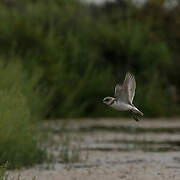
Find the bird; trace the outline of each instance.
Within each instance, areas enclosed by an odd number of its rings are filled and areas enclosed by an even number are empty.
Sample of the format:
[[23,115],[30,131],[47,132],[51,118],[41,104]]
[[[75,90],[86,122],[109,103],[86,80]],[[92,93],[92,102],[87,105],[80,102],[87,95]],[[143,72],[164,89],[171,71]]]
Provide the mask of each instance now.
[[127,111],[131,112],[132,116],[135,121],[139,121],[140,120],[140,116],[143,116],[143,114],[138,108],[137,109],[133,103],[134,95],[135,97],[136,83],[135,78],[133,74],[129,72],[127,72],[123,83],[122,85],[118,84],[116,84],[115,89],[114,97],[106,97],[103,99],[103,103],[117,110],[122,111]]

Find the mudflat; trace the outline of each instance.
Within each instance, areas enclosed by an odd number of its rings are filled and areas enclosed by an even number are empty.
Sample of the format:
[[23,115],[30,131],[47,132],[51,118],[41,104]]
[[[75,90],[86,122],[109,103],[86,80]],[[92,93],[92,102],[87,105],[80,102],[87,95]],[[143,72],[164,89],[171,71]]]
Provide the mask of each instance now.
[[45,121],[42,128],[42,132],[44,144],[42,145],[52,157],[50,161],[40,165],[27,169],[23,168],[19,170],[9,171],[9,179],[13,178],[16,179],[20,173],[20,179],[30,180],[34,179],[39,180],[122,180],[172,180],[180,180],[180,119],[144,119],[138,123],[130,119],[105,119],[87,119],[59,121]]

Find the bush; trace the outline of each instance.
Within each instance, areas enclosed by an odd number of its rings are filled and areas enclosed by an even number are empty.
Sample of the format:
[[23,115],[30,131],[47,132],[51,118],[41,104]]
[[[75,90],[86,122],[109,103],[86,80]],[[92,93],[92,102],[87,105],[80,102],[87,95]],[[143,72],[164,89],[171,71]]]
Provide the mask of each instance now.
[[[164,89],[168,88],[169,84],[174,84],[178,87],[179,80],[174,78],[178,74],[173,71],[179,67],[178,59],[179,55],[177,51],[174,52],[169,46],[171,37],[166,39],[166,35],[169,34],[174,37],[178,36],[178,32],[174,33],[173,29],[178,29],[176,24],[171,24],[172,30],[166,31],[165,21],[160,17],[156,18],[156,21],[150,21],[154,17],[154,11],[149,6],[148,17],[143,13],[147,6],[138,9],[126,1],[120,1],[99,7],[90,7],[73,0],[66,1],[62,0],[41,0],[37,1],[31,0],[27,2],[20,0],[11,5],[0,2],[0,18],[1,22],[0,27],[0,54],[7,58],[10,56],[19,57],[24,69],[30,77],[39,70],[41,75],[40,81],[35,82],[36,88],[41,90],[45,97],[41,103],[40,110],[43,105],[43,115],[47,118],[95,116],[106,116],[119,115],[120,113],[106,108],[97,101],[107,95],[113,94],[115,84],[123,79],[126,72],[131,71],[137,76],[137,95],[135,98],[136,103],[140,108],[145,110],[146,115],[154,116],[172,114],[173,108],[171,112],[167,111],[167,104],[170,102],[176,105],[172,100],[170,95]],[[36,106],[31,101],[29,104],[35,115],[40,103],[36,101]],[[158,107],[154,112],[151,105],[155,103]],[[163,9],[162,13],[159,9],[160,16],[166,14]],[[34,96],[28,99],[34,101]],[[152,85],[152,77],[155,82]],[[174,62],[171,61],[174,56]],[[153,95],[153,99],[149,98]]]
[[32,164],[41,162],[45,154],[39,149],[37,141],[37,132],[36,130],[37,126],[37,122],[39,119],[37,112],[35,113],[31,106],[36,107],[30,103],[30,97],[37,97],[37,93],[33,87],[33,81],[30,79],[28,79],[19,62],[15,61],[7,64],[0,63],[0,110],[0,146],[0,164],[2,165],[7,162],[8,167],[11,168],[32,165]]
[[[106,94],[109,90],[107,88],[111,81],[113,76],[111,71],[111,67],[104,65],[101,68],[101,64],[98,59],[99,58],[93,43],[92,40],[93,35],[88,28],[93,25],[91,19],[84,11],[86,8],[78,3],[73,1],[68,1],[68,2],[56,0],[57,1],[41,1],[35,2],[31,1],[26,5],[20,4],[24,9],[22,13],[18,8],[7,8],[1,7],[0,16],[5,25],[0,25],[1,39],[2,39],[0,47],[3,43],[1,50],[7,55],[11,49],[13,55],[23,57],[21,58],[24,68],[32,75],[34,72],[34,67],[38,67],[42,73],[41,81],[36,85],[39,87],[48,95],[50,94],[50,98],[45,103],[44,114],[48,117],[70,117],[95,116],[99,98]],[[9,43],[9,41],[13,42],[9,49]],[[9,26],[13,27],[10,29],[7,27]],[[9,14],[10,9],[11,13]]]
[[173,103],[168,91],[169,85],[167,80],[168,78],[167,70],[171,69],[173,64],[171,60],[172,56],[171,52],[166,41],[155,33],[154,34],[153,27],[149,22],[140,22],[136,16],[136,8],[132,9],[124,9],[124,12],[120,11],[122,8],[122,4],[120,5],[117,3],[111,3],[114,5],[102,7],[103,11],[96,17],[97,26],[96,35],[96,45],[99,51],[101,57],[105,62],[113,67],[113,71],[116,76],[116,81],[122,83],[126,72],[130,71],[134,73],[136,77],[137,83],[137,93],[134,104],[138,106],[143,111],[145,115],[150,116],[164,116],[171,115],[177,110],[174,108],[169,108],[167,104],[171,103],[172,107],[176,106],[174,101]]

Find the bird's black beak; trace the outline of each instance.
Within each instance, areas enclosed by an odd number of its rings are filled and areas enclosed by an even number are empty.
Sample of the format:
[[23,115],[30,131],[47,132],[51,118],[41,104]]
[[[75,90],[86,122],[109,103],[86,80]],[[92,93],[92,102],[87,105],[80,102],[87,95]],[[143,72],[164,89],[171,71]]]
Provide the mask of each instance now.
[[99,103],[103,103],[104,101],[104,99],[100,98],[98,98],[97,101]]

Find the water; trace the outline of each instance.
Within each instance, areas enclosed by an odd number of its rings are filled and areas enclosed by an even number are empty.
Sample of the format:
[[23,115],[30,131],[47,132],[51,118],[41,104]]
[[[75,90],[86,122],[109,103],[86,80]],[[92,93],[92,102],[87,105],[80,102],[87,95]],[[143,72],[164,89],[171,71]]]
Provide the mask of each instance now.
[[[95,4],[97,5],[101,5],[106,2],[113,2],[116,0],[81,0],[82,2]],[[178,0],[166,0],[164,5],[165,5],[166,8],[170,8],[170,9],[175,7],[178,3]],[[148,0],[132,0],[133,3],[138,7],[140,7],[145,4]]]

